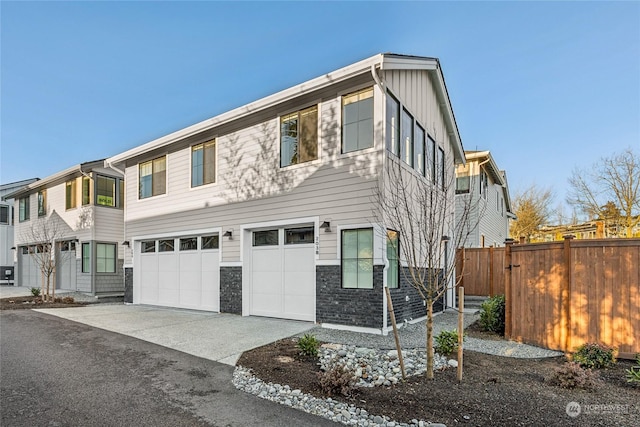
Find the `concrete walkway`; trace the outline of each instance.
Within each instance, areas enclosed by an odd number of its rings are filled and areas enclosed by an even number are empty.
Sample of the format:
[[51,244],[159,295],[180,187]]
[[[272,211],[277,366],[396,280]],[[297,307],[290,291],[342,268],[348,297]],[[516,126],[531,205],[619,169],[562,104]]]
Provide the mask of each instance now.
[[[34,310],[44,313],[146,341],[210,360],[221,362],[233,366],[243,352],[281,339],[303,333],[314,327],[314,323],[261,317],[243,317],[237,315],[158,307],[135,305],[127,305],[120,303],[91,304],[86,307],[46,309]],[[14,297],[31,295],[30,288],[7,286],[0,286],[0,298]],[[63,295],[62,291],[55,295]]]

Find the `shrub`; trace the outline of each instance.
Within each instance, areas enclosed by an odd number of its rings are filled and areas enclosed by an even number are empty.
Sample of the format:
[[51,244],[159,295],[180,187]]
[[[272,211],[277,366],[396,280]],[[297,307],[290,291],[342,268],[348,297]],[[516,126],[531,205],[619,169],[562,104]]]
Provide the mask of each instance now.
[[435,338],[436,343],[435,348],[436,351],[441,354],[446,355],[452,354],[458,350],[458,338],[459,338],[457,330],[452,330],[450,331],[441,331]]
[[613,366],[616,362],[614,354],[614,348],[601,344],[593,343],[586,343],[579,347],[573,356],[573,361],[579,363],[582,367],[594,369],[607,368]]
[[66,304],[73,304],[75,301],[73,297],[69,296],[66,296],[62,298],[62,302]]
[[314,336],[309,334],[305,334],[304,336],[299,339],[296,346],[300,349],[300,353],[305,356],[312,357],[318,357],[318,349],[320,345],[319,341]]
[[40,288],[32,287],[30,290],[32,296],[36,297],[40,296],[41,291]]
[[491,332],[498,333],[503,335],[505,330],[505,295],[497,295],[484,301],[481,306],[479,323],[483,330]]
[[328,396],[332,396],[340,394],[344,396],[350,396],[353,389],[356,383],[356,379],[353,370],[351,369],[345,364],[341,362],[332,361],[325,371],[318,372],[317,374],[321,388],[324,394]]
[[590,369],[583,369],[577,362],[566,362],[563,366],[556,368],[550,382],[553,384],[563,388],[570,389],[578,388],[588,390],[595,389],[598,383],[597,375]]
[[627,382],[632,383],[640,384],[640,354],[639,352],[636,356],[636,366],[632,366],[630,369],[626,370],[627,376],[626,374],[627,380]]

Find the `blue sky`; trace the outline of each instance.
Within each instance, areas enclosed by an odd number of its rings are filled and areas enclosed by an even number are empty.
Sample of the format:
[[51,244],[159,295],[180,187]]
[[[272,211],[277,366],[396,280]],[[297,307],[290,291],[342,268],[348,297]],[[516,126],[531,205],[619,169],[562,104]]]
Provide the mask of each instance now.
[[507,171],[512,193],[533,183],[556,190],[556,203],[564,200],[569,175],[574,166],[588,167],[600,158],[628,147],[640,148],[640,2],[152,2],[1,2],[0,7],[1,41],[0,182],[5,183],[37,176],[41,178],[81,162],[107,157],[301,82],[381,52],[439,57],[465,149],[491,150],[499,166]]

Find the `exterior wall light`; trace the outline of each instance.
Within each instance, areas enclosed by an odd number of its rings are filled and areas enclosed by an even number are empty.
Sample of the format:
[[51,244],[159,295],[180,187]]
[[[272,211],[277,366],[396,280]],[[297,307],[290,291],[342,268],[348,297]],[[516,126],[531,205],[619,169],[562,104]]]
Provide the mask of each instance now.
[[325,221],[320,225],[320,229],[324,229],[325,232],[331,232],[331,225],[329,221]]

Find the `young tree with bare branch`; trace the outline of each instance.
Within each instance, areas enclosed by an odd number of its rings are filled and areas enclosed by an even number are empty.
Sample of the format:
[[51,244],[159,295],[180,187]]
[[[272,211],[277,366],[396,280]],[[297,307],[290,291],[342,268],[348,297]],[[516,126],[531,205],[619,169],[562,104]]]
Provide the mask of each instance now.
[[610,157],[603,157],[588,170],[576,168],[569,179],[571,189],[567,198],[567,202],[579,209],[591,219],[598,219],[612,220],[611,213],[617,209],[620,213],[619,223],[624,227],[626,237],[632,237],[634,228],[640,223],[640,154],[630,147],[621,152],[614,154]]
[[517,240],[523,236],[528,243],[532,236],[544,225],[548,223],[552,211],[550,207],[553,201],[554,197],[552,190],[538,187],[534,184],[522,191],[516,193],[512,199],[512,207],[517,219],[511,222],[510,229],[510,236]]
[[60,245],[69,243],[64,240],[65,229],[64,223],[53,210],[52,215],[40,217],[33,221],[27,229],[22,232],[21,240],[24,242],[29,242],[29,255],[37,266],[41,274],[42,279],[41,288],[41,294],[44,301],[53,301],[55,298],[55,282],[56,272],[58,268],[65,260],[63,254],[68,253],[60,251]]
[[380,210],[376,215],[379,223],[384,224],[388,230],[393,230],[398,238],[394,240],[388,239],[387,243],[406,267],[401,268],[403,276],[417,291],[425,303],[426,315],[426,340],[427,362],[426,377],[433,380],[434,359],[433,338],[433,307],[449,290],[453,291],[461,279],[455,275],[456,270],[454,259],[455,248],[462,246],[469,235],[477,226],[480,215],[476,198],[469,194],[462,198],[456,207],[454,199],[455,187],[455,174],[452,164],[445,164],[444,160],[436,162],[436,170],[427,173],[427,178],[420,177],[398,159],[390,157],[376,189],[375,198]]

